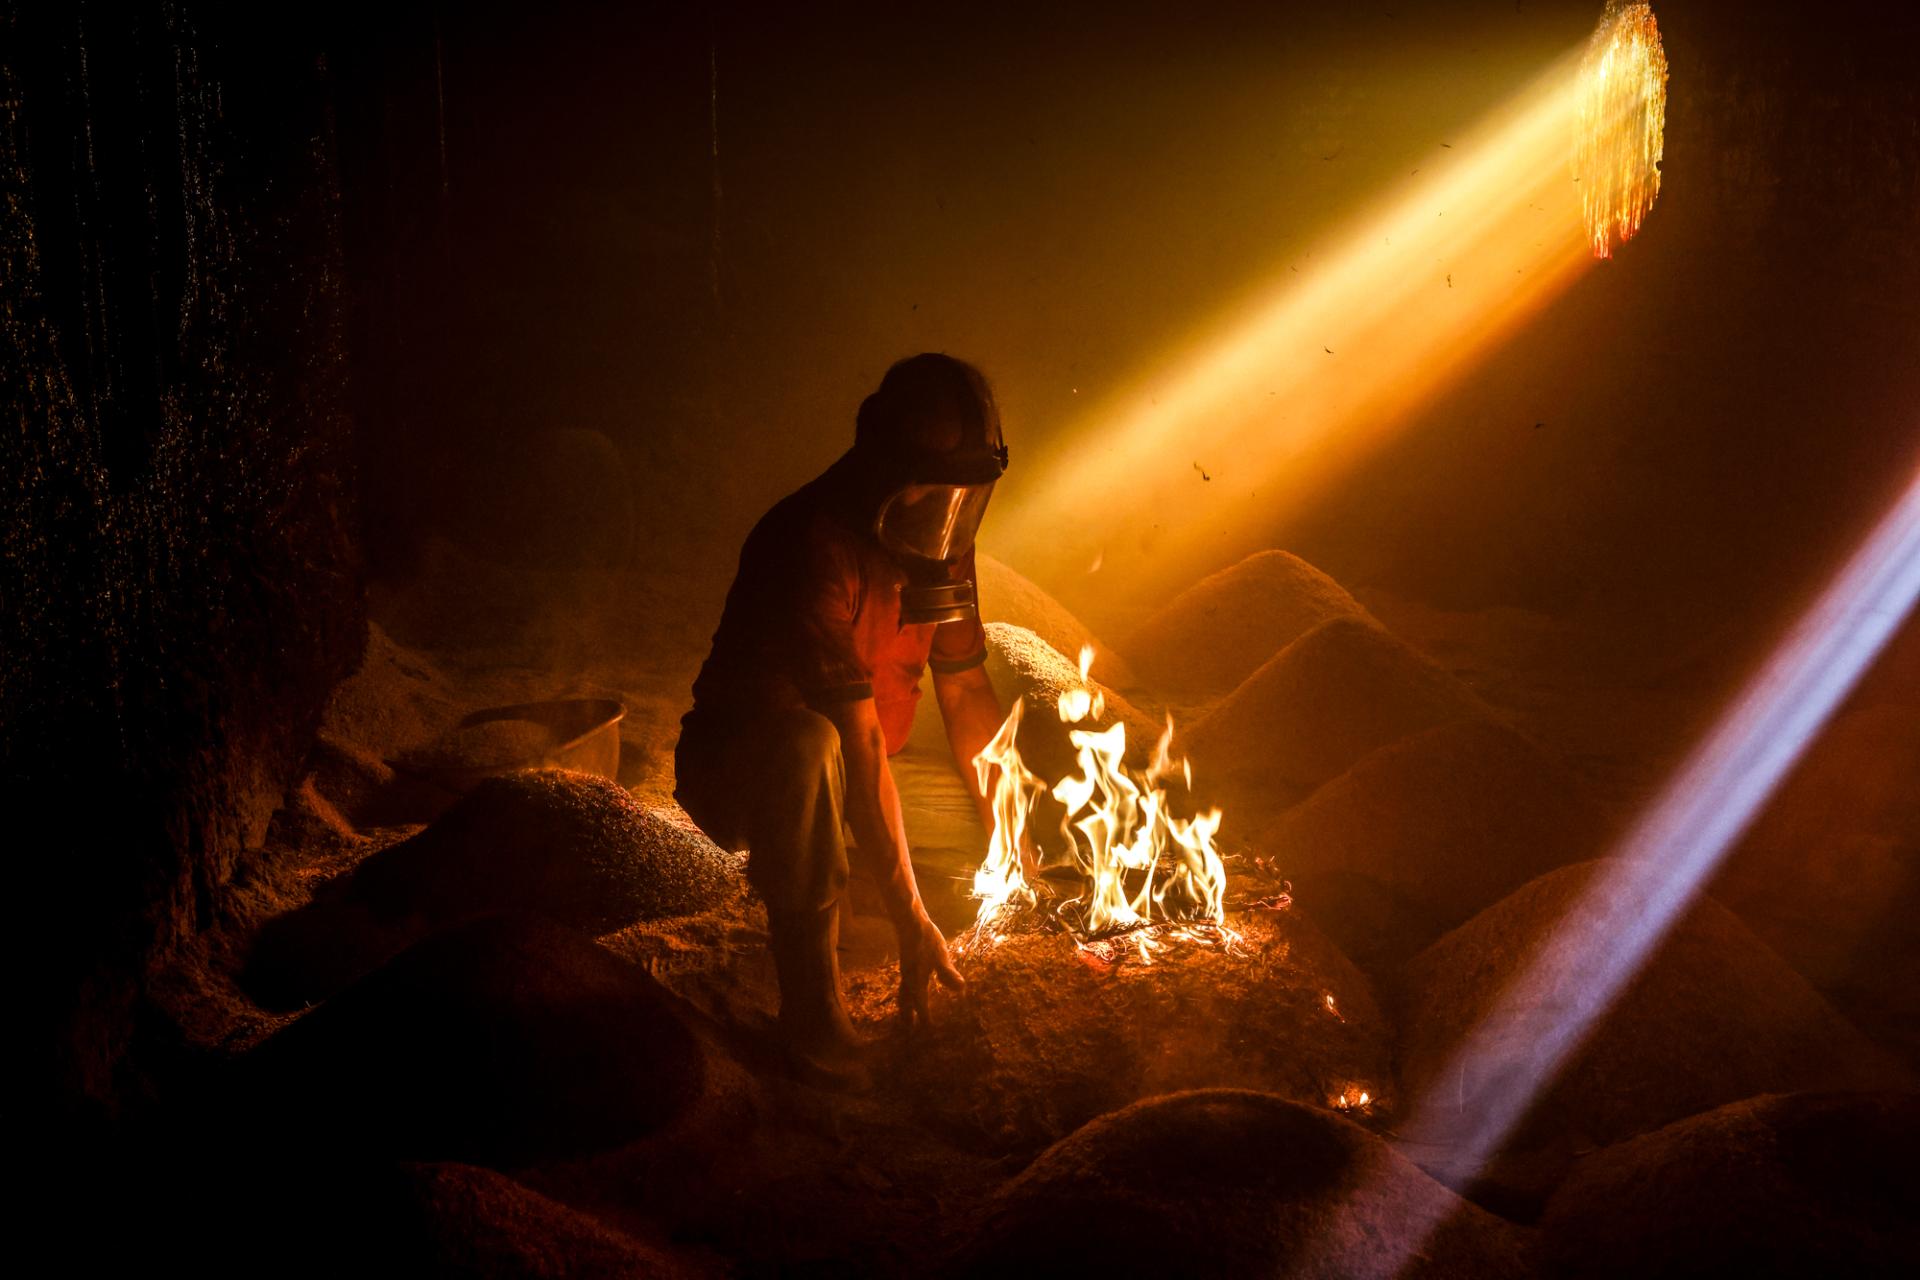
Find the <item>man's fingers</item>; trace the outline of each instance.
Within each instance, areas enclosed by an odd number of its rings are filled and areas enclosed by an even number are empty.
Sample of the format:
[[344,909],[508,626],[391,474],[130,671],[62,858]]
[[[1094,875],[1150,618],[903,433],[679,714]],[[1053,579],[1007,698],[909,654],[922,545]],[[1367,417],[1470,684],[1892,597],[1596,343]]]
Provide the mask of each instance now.
[[941,984],[950,990],[957,991],[963,990],[966,984],[965,979],[948,955],[943,952],[936,961],[936,974]]
[[901,1005],[903,1017],[910,1028],[917,1020],[921,1026],[930,1025],[930,1015],[927,996],[928,985],[925,975],[916,975],[914,980],[904,983],[901,995]]

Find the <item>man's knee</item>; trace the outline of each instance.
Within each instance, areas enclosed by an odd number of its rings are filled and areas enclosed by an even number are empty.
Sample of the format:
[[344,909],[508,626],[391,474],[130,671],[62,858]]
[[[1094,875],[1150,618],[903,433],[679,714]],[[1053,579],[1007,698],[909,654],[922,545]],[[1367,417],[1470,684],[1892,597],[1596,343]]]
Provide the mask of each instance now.
[[829,718],[809,709],[799,708],[772,716],[767,729],[773,740],[768,745],[771,758],[782,770],[805,776],[838,772],[842,769],[841,742],[838,729]]
[[763,747],[758,794],[747,800],[754,808],[748,878],[774,911],[816,912],[837,901],[847,879],[847,856],[842,834],[841,799],[844,771],[838,730],[829,719],[813,711],[801,709],[771,716],[761,727],[768,737]]

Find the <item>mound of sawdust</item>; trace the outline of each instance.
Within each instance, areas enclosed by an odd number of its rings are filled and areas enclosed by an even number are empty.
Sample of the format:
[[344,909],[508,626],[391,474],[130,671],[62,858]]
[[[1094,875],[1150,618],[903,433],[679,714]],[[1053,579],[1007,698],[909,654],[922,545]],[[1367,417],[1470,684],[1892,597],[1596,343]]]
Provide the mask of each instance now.
[[672,999],[649,977],[570,929],[533,917],[497,917],[460,926],[422,942],[288,1026],[245,1057],[243,1078],[258,1098],[301,1099],[296,1122],[308,1140],[417,1158],[515,1162],[540,1156],[605,1149],[663,1124],[697,1096],[703,1053]]
[[[1068,736],[1070,727],[1060,722],[1056,703],[1062,692],[1084,687],[1076,660],[1063,654],[1029,630],[1006,623],[986,624],[989,657],[986,669],[1003,703],[1010,707],[1018,697],[1027,699],[1018,743],[1027,767],[1050,783],[1076,772],[1075,753]],[[1105,713],[1072,726],[1106,728],[1117,722],[1126,723],[1129,758],[1144,762],[1163,729],[1093,674],[1090,686],[1104,694]]]
[[955,1275],[1280,1276],[1354,1280],[1375,1277],[1492,1277],[1524,1275],[1525,1233],[1455,1197],[1370,1133],[1336,1115],[1263,1092],[1211,1089],[1153,1098],[1093,1122],[1046,1151],[996,1197],[975,1236],[950,1269]]
[[[1703,897],[1677,921],[1531,1112],[1510,1146],[1570,1151],[1619,1141],[1728,1102],[1767,1092],[1900,1085],[1904,1077],[1796,973],[1722,905]],[[1443,1132],[1453,1118],[1470,1119],[1482,1090],[1503,1088],[1504,1075],[1530,1056],[1583,1000],[1582,975],[1534,970],[1532,958],[1552,937],[1572,935],[1631,883],[1612,859],[1571,865],[1540,877],[1446,936],[1411,961],[1406,970],[1401,1061],[1406,1097],[1427,1100],[1426,1120]],[[1498,1003],[1521,1012],[1497,1037],[1493,1056],[1459,1075],[1450,1054]]]
[[288,807],[280,814],[281,839],[300,847],[352,839],[367,828],[422,822],[446,806],[448,795],[440,789],[415,778],[397,777],[389,762],[411,748],[452,730],[465,711],[450,679],[424,655],[397,642],[378,624],[369,622],[366,647],[357,670],[332,691],[301,780],[290,792]]
[[1286,646],[1332,618],[1372,621],[1370,614],[1330,577],[1292,554],[1276,550],[1261,552],[1206,578],[1175,597],[1146,620],[1126,640],[1122,648],[1148,683],[1170,694],[1192,699],[1226,695]]
[[602,933],[636,921],[703,911],[738,891],[737,862],[689,825],[642,805],[614,782],[589,774],[550,768],[485,779],[423,832],[366,860],[354,872],[349,895],[385,915],[423,914],[443,921],[500,910],[534,910],[589,933]]
[[982,616],[986,621],[1008,623],[1031,632],[1057,651],[1077,660],[1082,647],[1090,644],[1095,650],[1094,670],[1106,685],[1131,689],[1138,681],[1127,661],[1097,638],[1076,616],[1050,594],[1001,561],[980,552],[975,558]]
[[1920,717],[1912,707],[1891,703],[1854,707],[1834,719],[1810,747],[1805,758],[1775,793],[1746,843],[1753,846],[1806,850],[1842,828],[1920,842],[1920,747]]
[[1274,656],[1193,727],[1186,739],[1198,783],[1226,798],[1228,812],[1269,813],[1283,808],[1345,771],[1374,750],[1440,724],[1493,715],[1469,690],[1369,620],[1340,616],[1315,627]]
[[397,642],[378,624],[369,622],[366,650],[356,671],[336,687],[324,711],[320,729],[323,740],[331,739],[376,757],[392,757],[451,728],[463,713],[447,677],[419,652]]
[[388,807],[385,802],[398,781],[394,770],[380,755],[350,740],[321,733],[309,753],[303,784],[353,828],[376,825]]
[[1751,1098],[1690,1118],[1585,1158],[1555,1194],[1541,1221],[1540,1254],[1550,1274],[1572,1278],[1752,1276],[1906,1277],[1920,1273],[1920,1119],[1920,1094],[1819,1093]]
[[1713,891],[1802,972],[1821,985],[1847,982],[1862,965],[1886,965],[1901,953],[1911,962],[1920,952],[1911,914],[1920,898],[1920,714],[1897,703],[1859,707],[1841,714],[1824,730],[1721,871]]
[[1858,699],[1869,701],[1903,703],[1911,709],[1920,710],[1920,613],[1913,613],[1891,639],[1862,681],[1858,691]]
[[1519,734],[1491,720],[1467,719],[1440,725],[1376,750],[1281,817],[1253,842],[1294,884],[1298,900],[1350,955],[1367,963],[1398,961],[1536,876],[1592,853],[1602,834],[1601,818],[1578,795],[1572,777]]
[[[1156,1093],[1207,1086],[1257,1087],[1319,1107],[1364,1089],[1378,1117],[1393,1106],[1389,1035],[1365,978],[1309,923],[1284,913],[1254,912],[1239,949],[1176,942],[1147,965],[1132,961],[1113,967],[1093,962],[1062,934],[1020,934],[963,955],[958,964],[969,985],[962,995],[935,994],[932,1027],[906,1044],[889,1078],[930,1123],[962,1140],[1004,1150],[1030,1150],[1059,1138],[1090,1119]],[[876,1021],[888,1015],[892,984],[876,977],[855,986],[855,1006]]]
[[332,1226],[327,1241],[309,1247],[338,1267],[331,1275],[358,1270],[372,1257],[396,1274],[484,1277],[511,1276],[531,1280],[598,1277],[608,1280],[636,1276],[678,1277],[708,1274],[708,1270],[627,1235],[492,1170],[466,1164],[403,1164],[356,1193],[353,1216]]
[[532,911],[594,935],[633,923],[702,912],[742,891],[738,859],[720,850],[676,812],[649,810],[616,784],[590,774],[543,769],[486,779],[426,829],[363,860],[345,881],[322,892],[307,906],[268,922],[259,933],[246,976],[247,987],[261,1002],[280,1007],[321,998],[434,929],[452,923],[501,912]]

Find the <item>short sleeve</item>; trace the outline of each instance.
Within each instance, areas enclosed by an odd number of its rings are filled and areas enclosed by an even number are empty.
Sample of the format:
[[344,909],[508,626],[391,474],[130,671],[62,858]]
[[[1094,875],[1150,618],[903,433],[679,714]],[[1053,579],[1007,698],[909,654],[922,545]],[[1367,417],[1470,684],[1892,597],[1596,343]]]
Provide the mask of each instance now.
[[[941,623],[935,630],[929,657],[929,665],[935,674],[955,674],[982,665],[987,657],[986,637],[977,607],[975,612],[966,619]],[[959,566],[958,574],[974,585],[975,597],[978,601],[978,583],[974,552],[970,549]]]
[[873,697],[872,672],[860,658],[854,632],[861,582],[857,561],[842,539],[833,536],[830,530],[817,526],[804,532],[794,552],[792,605],[796,616],[792,650],[786,655],[788,671],[807,704],[816,707]]

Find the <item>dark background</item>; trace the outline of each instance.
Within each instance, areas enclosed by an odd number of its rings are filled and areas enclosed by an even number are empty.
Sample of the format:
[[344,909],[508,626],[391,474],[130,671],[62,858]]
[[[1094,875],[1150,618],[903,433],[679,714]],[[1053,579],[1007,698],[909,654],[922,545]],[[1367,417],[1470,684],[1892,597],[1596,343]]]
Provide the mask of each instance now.
[[[358,658],[365,584],[407,587],[439,538],[491,559],[584,563],[670,577],[690,613],[715,610],[740,539],[757,514],[844,448],[857,402],[898,355],[941,348],[980,362],[998,386],[1016,456],[1003,502],[1059,459],[1087,397],[1129,375],[1296,248],[1320,241],[1402,172],[1405,156],[1478,116],[1589,31],[1601,6],[1580,1],[1367,4],[847,7],[404,4],[264,17],[252,7],[9,3],[3,11],[7,525],[1,730],[10,821],[31,847],[16,890],[54,945],[18,939],[35,1088],[100,1103],[140,1092],[143,991],[218,916],[222,894],[291,778],[328,688]],[[1346,581],[1441,605],[1575,610],[1623,644],[1652,649],[1722,626],[1730,669],[1777,626],[1911,474],[1920,424],[1920,126],[1911,7],[1671,1],[1657,6],[1672,70],[1664,191],[1643,235],[1412,421],[1397,443],[1247,547],[1283,545]],[[1042,582],[1090,615],[1123,620],[1131,606],[1072,580]]]

